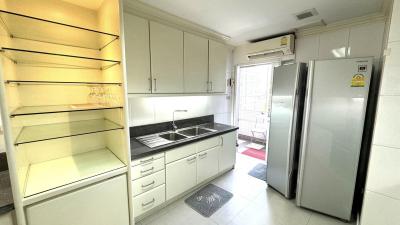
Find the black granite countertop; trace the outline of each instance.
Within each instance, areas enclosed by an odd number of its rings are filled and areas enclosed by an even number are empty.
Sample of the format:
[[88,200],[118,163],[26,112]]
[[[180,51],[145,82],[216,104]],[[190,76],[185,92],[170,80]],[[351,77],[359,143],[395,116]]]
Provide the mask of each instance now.
[[0,174],[0,215],[11,211],[14,209],[12,193],[9,174],[8,170],[4,171],[1,171]]
[[[141,134],[131,130],[131,136],[130,142],[131,146],[131,154],[132,160],[140,158],[164,151],[201,140],[216,136],[237,130],[238,127],[213,122],[213,116],[207,118],[203,117],[195,118],[192,120],[188,120],[180,121],[181,125],[183,122],[186,126],[177,126],[181,128],[193,126],[199,125],[198,126],[215,130],[217,131],[213,132],[181,140],[168,144],[152,148],[148,147],[137,140],[136,137],[143,135],[153,134],[161,132],[166,131],[159,128],[161,124],[153,124],[154,129],[151,134],[152,125],[146,125],[146,128],[140,127],[143,133]],[[177,125],[179,122],[177,120]],[[205,122],[207,123],[200,123]]]

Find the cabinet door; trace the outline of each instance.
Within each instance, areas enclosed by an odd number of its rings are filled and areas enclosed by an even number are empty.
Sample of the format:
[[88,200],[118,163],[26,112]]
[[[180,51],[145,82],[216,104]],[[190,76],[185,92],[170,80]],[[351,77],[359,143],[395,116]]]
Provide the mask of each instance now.
[[173,28],[154,22],[150,22],[150,38],[151,60],[151,67],[153,82],[153,93],[183,93],[183,32]]
[[184,89],[186,93],[196,93],[207,92],[208,76],[208,40],[204,38],[188,33],[184,33]]
[[214,148],[198,153],[197,158],[198,158],[197,165],[197,184],[198,184],[217,174],[219,171],[218,166],[219,168],[219,153],[220,147],[214,147]]
[[182,193],[196,185],[196,169],[197,159],[196,155],[193,155],[174,162],[170,163],[166,165],[166,196],[167,200],[168,200]]
[[139,17],[126,13],[124,15],[125,46],[126,59],[127,79],[127,93],[151,93],[151,86],[150,63],[150,56],[149,33],[149,26],[148,21]]
[[210,40],[209,43],[209,92],[226,92],[226,79],[227,69],[228,51],[228,47],[223,44]]
[[220,152],[219,163],[219,171],[223,171],[228,169],[233,168],[234,165],[236,161],[236,142],[237,132],[235,131],[236,132],[232,132],[222,135],[222,140],[223,142],[222,147]]
[[12,212],[4,213],[5,214],[0,214],[0,224],[3,225],[16,225],[15,213],[13,210]]
[[26,208],[26,217],[29,225],[108,225],[112,224],[125,225],[129,225],[129,217],[127,181],[126,174],[118,177],[111,179],[102,182],[61,196],[56,198],[32,205]]

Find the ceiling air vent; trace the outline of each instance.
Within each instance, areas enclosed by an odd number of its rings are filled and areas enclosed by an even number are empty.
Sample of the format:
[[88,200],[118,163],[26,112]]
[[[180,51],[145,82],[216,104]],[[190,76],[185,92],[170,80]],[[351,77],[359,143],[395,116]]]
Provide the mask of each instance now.
[[312,9],[311,9],[295,14],[296,18],[299,20],[307,19],[308,18],[318,15],[318,13],[316,9],[314,8]]

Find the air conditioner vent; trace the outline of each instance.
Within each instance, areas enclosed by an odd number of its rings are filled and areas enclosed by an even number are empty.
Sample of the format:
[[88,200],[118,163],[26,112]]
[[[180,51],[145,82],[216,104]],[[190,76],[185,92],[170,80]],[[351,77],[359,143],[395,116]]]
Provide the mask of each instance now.
[[311,9],[301,12],[297,14],[295,14],[296,18],[299,20],[307,19],[308,18],[318,15],[318,13],[316,9],[314,8],[312,9]]

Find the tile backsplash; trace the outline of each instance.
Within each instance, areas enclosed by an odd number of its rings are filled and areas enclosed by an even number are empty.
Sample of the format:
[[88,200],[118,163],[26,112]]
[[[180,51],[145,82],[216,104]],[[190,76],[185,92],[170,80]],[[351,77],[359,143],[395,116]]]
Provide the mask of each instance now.
[[232,113],[231,100],[230,96],[224,95],[215,95],[211,96],[179,96],[157,97],[144,97],[140,96],[136,97],[129,97],[129,125],[134,126],[171,121],[173,111],[179,109],[185,109],[189,112],[176,113],[175,116],[177,120],[208,115],[213,114],[215,118],[215,122],[227,124],[231,124],[231,117]]

